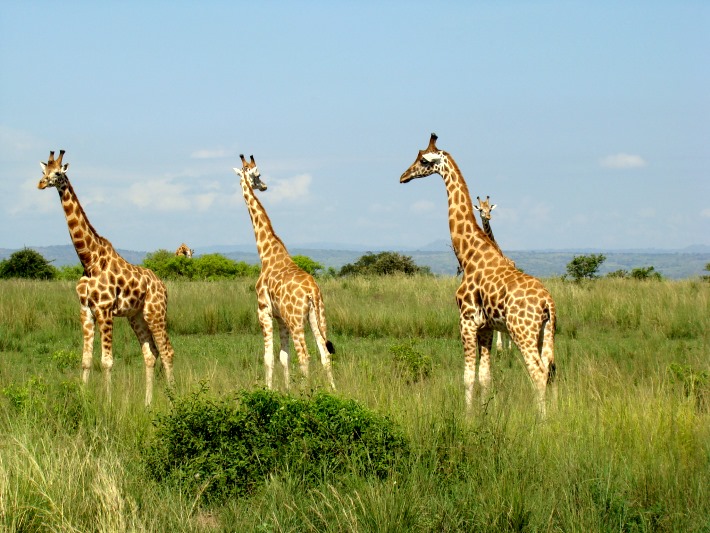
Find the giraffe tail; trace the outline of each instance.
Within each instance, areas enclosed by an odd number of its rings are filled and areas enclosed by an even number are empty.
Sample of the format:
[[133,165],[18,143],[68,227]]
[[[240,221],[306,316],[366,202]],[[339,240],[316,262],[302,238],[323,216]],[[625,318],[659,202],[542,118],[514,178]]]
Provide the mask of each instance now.
[[312,327],[317,326],[318,331],[325,342],[326,348],[329,354],[335,354],[335,348],[333,343],[327,339],[326,325],[326,321],[324,307],[320,294],[317,294],[310,296],[311,310],[315,319],[315,323],[312,322]]
[[542,353],[543,361],[548,361],[548,374],[547,383],[550,384],[554,382],[556,375],[556,366],[554,358],[554,340],[556,329],[556,317],[554,304],[549,302],[544,312],[545,316],[542,329]]

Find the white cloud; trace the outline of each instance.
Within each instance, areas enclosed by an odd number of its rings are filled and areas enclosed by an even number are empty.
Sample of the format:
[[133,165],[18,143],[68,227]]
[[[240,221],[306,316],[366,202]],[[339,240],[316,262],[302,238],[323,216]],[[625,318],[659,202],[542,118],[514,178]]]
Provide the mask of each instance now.
[[17,188],[14,195],[14,200],[9,209],[9,214],[16,215],[28,211],[35,213],[46,213],[51,212],[57,209],[58,204],[61,206],[56,190],[52,188],[41,190],[37,188],[38,179],[30,179],[22,182]]
[[619,169],[638,168],[643,167],[647,165],[646,161],[639,155],[620,153],[619,154],[611,155],[605,157],[600,160],[600,164],[602,167]]
[[705,208],[700,212],[700,216],[703,218],[710,218],[710,208]]
[[274,204],[286,201],[291,201],[300,200],[308,197],[312,178],[310,174],[301,174],[285,180],[274,180],[273,184],[269,184],[268,180],[264,180],[267,183],[268,189],[264,195],[264,199],[268,198],[268,202]]
[[135,183],[128,189],[127,195],[130,202],[139,207],[144,208],[153,208],[162,211],[177,211],[190,209],[191,203],[186,194],[186,186],[175,184],[166,179],[157,180]]
[[200,149],[195,151],[191,153],[190,157],[194,159],[213,159],[230,157],[234,157],[234,151],[230,149],[218,148],[213,149]]
[[410,208],[411,212],[418,214],[422,214],[431,212],[438,207],[433,202],[426,200],[422,200],[413,203]]
[[651,207],[645,207],[638,210],[638,215],[642,218],[653,218],[656,216],[656,212],[655,208]]

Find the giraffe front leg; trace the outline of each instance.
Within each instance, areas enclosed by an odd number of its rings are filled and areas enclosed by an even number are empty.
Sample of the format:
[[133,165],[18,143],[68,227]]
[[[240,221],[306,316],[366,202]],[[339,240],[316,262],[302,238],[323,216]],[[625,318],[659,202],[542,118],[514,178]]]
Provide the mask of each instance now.
[[290,388],[290,371],[289,362],[290,356],[289,352],[290,346],[290,335],[288,327],[283,319],[279,318],[277,320],[279,330],[280,342],[279,360],[282,367],[284,378],[285,386],[288,391]]
[[88,383],[89,376],[92,364],[93,356],[94,330],[95,324],[94,317],[88,306],[82,305],[81,308],[80,317],[82,326],[83,340],[82,365],[82,379],[84,384]]
[[490,389],[491,376],[490,369],[490,357],[494,331],[487,329],[479,329],[477,333],[477,341],[480,354],[479,358],[478,381],[481,387],[482,398],[487,399]]
[[96,321],[100,332],[102,352],[101,363],[104,379],[107,398],[110,403],[111,400],[111,374],[113,363],[112,347],[113,321],[113,315],[109,312],[103,312],[96,317]]
[[474,388],[476,376],[476,364],[478,348],[478,330],[480,326],[480,320],[476,320],[476,313],[472,311],[468,311],[462,310],[460,317],[460,332],[464,348],[464,355],[465,359],[464,368],[464,380],[466,409],[469,413],[473,406]]
[[266,385],[268,389],[273,389],[273,383],[274,356],[273,337],[273,320],[270,306],[263,304],[260,298],[258,313],[258,317],[262,330],[264,341],[264,354],[265,376]]

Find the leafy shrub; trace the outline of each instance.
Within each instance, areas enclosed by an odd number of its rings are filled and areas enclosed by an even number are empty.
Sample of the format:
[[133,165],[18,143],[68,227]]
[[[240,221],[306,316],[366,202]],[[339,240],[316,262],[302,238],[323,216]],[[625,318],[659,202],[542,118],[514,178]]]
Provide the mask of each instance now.
[[625,279],[629,277],[629,272],[623,269],[618,269],[620,270],[613,271],[606,274],[607,279],[608,278],[614,278]]
[[39,253],[34,250],[28,248],[24,248],[15,252],[7,259],[0,262],[0,278],[53,279],[57,277],[57,269],[46,259]]
[[407,256],[394,252],[381,252],[376,254],[369,252],[362,256],[354,263],[344,265],[340,270],[340,276],[355,275],[390,275],[400,273],[408,275],[421,274],[431,274],[430,267],[419,267],[413,260],[411,256]]
[[304,255],[296,255],[291,258],[296,264],[297,266],[313,276],[318,275],[319,271],[323,271],[324,269],[323,265]]
[[70,281],[78,281],[84,274],[84,267],[80,264],[75,265],[67,265],[59,267],[57,277],[57,279],[61,280]]
[[259,265],[250,265],[244,262],[238,262],[230,259],[220,254],[209,254],[194,258],[190,258],[183,256],[175,256],[172,252],[162,249],[147,255],[143,262],[143,266],[150,269],[162,279],[175,280],[207,280],[230,279],[247,276],[258,276],[260,269]]
[[631,278],[639,280],[662,280],[662,275],[652,266],[647,267],[641,267],[632,269],[630,276]]
[[60,372],[63,372],[68,369],[76,369],[80,368],[81,360],[81,355],[76,352],[67,350],[58,350],[52,354],[51,358]]
[[309,398],[301,399],[266,390],[238,393],[236,397],[217,399],[207,397],[207,387],[203,384],[200,390],[182,398],[172,398],[172,411],[155,419],[156,432],[152,440],[144,449],[144,461],[149,475],[160,481],[171,481],[212,502],[220,502],[227,498],[249,494],[272,474],[287,473],[309,485],[347,472],[384,478],[408,452],[408,443],[389,419],[375,414],[351,400],[345,400],[326,393],[317,393]]
[[591,254],[587,255],[574,256],[572,261],[571,261],[566,265],[567,275],[575,281],[579,282],[583,279],[594,279],[598,277],[598,272],[601,265],[607,258],[602,254]]
[[430,376],[432,369],[432,361],[430,357],[422,354],[414,348],[414,342],[409,342],[390,346],[389,349],[393,355],[395,363],[405,377],[406,381],[412,383],[417,382]]

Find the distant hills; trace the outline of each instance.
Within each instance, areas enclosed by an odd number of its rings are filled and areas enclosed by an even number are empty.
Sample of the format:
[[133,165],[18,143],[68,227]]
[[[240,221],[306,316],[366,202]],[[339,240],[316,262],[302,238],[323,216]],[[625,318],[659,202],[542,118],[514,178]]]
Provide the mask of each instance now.
[[[529,274],[544,278],[566,274],[566,266],[575,255],[587,255],[593,253],[602,253],[607,257],[600,270],[601,275],[621,269],[629,271],[635,268],[652,266],[666,278],[680,279],[705,275],[705,267],[710,261],[710,246],[697,245],[677,250],[618,250],[610,251],[595,249],[520,251],[506,251],[507,255],[516,262],[517,266]],[[376,248],[370,249],[364,246],[351,246],[334,243],[320,243],[308,245],[289,247],[291,255],[305,255],[325,266],[338,269],[348,263],[352,263],[368,251],[376,253],[384,250]],[[437,241],[417,249],[407,249],[393,250],[412,257],[418,265],[427,266],[436,274],[451,275],[456,274],[457,262],[449,242]],[[195,249],[196,256],[212,253],[219,253],[233,260],[256,264],[260,262],[254,244],[248,245],[217,245]],[[30,246],[57,266],[79,264],[73,245],[64,245],[41,247]],[[140,264],[148,252],[119,249],[119,253],[130,263]],[[8,258],[16,249],[0,248],[0,260]]]

